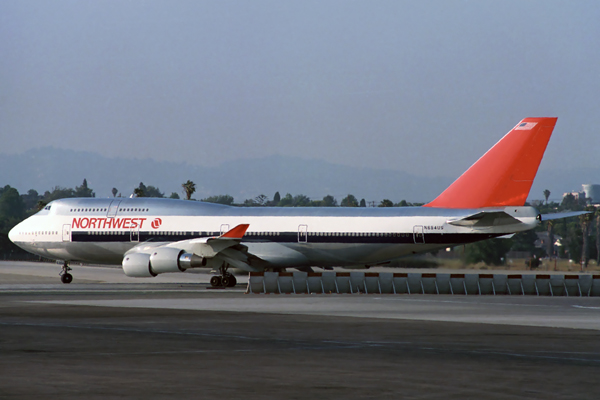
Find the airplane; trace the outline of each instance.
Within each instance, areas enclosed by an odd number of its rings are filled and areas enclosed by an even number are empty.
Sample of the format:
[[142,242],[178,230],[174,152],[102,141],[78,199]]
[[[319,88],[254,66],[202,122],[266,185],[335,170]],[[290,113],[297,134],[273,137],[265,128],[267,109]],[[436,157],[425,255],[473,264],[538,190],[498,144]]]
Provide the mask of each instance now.
[[8,234],[12,242],[29,252],[62,262],[61,281],[69,284],[72,280],[70,263],[79,262],[121,265],[125,275],[132,277],[153,277],[163,273],[183,272],[193,268],[210,268],[220,272],[209,280],[214,287],[228,287],[236,285],[236,277],[227,270],[232,267],[247,271],[283,270],[287,268],[310,270],[314,267],[329,268],[337,266],[364,267],[383,265],[401,257],[513,234],[535,228],[544,220],[572,217],[586,212],[577,212],[543,215],[525,203],[557,118],[524,118],[463,174],[434,200],[420,207],[355,208],[351,207],[239,207],[194,201],[156,198],[68,198],[53,201],[37,213],[15,226]]

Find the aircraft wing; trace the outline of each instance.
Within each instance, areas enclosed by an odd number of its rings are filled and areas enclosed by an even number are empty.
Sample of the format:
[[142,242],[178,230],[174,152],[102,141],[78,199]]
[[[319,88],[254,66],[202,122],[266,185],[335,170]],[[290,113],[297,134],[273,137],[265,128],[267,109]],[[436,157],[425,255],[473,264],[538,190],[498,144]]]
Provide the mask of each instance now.
[[178,247],[190,252],[192,252],[200,256],[210,258],[215,256],[228,248],[238,245],[248,228],[250,224],[240,224],[220,236],[216,237],[200,238],[180,241],[169,244],[169,247]]
[[451,225],[466,227],[485,228],[496,226],[519,224],[522,222],[503,211],[483,211],[455,220],[449,220],[447,223]]
[[226,262],[232,266],[247,271],[258,271],[260,270],[250,265],[252,259],[257,259],[254,261],[262,261],[255,256],[249,253],[247,247],[240,244],[241,240],[248,228],[250,224],[240,224],[218,237],[198,238],[169,243],[167,246],[170,247],[181,249],[207,259],[215,259]]

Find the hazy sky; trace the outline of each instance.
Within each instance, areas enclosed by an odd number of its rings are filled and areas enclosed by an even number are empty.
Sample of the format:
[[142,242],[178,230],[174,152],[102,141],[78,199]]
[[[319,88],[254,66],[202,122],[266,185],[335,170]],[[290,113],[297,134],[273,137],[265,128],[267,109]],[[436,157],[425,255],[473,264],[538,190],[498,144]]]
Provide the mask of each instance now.
[[525,116],[559,116],[558,123],[541,168],[549,169],[567,163],[575,167],[598,166],[600,111],[600,3],[596,1],[446,1],[257,1],[96,1],[52,1],[2,0],[0,6],[0,152],[13,154],[44,145],[97,152],[109,156],[147,158],[210,165],[241,158],[256,158],[276,154],[328,160],[335,163],[389,168],[430,176],[457,176]]

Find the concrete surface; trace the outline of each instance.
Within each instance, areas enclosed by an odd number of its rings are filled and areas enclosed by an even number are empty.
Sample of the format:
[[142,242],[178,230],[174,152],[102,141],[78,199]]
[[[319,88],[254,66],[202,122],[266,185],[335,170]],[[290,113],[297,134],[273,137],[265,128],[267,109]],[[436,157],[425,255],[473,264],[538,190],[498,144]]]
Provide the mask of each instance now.
[[253,399],[375,398],[446,399],[482,398],[491,399],[599,399],[598,379],[600,372],[600,298],[560,298],[400,295],[244,295],[244,285],[228,290],[207,290],[208,284],[193,282],[120,281],[118,269],[75,270],[75,283],[65,286],[58,281],[54,267],[47,277],[36,266],[28,267],[0,264],[0,399],[160,398]]

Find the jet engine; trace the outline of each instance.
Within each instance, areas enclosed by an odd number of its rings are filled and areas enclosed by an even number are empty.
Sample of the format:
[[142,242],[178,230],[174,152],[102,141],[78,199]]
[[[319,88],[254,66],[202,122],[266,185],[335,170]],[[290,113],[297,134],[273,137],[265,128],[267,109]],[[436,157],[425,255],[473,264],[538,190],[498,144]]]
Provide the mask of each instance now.
[[157,275],[153,272],[150,265],[150,254],[140,253],[133,253],[125,256],[122,263],[122,267],[124,272],[127,276],[134,277],[153,277]]
[[122,265],[125,275],[132,277],[153,277],[161,273],[174,272],[182,272],[190,268],[201,267],[206,266],[208,260],[195,254],[187,253],[183,250],[169,247],[161,247],[154,250],[152,254],[142,253],[135,253],[127,254],[124,259]]

